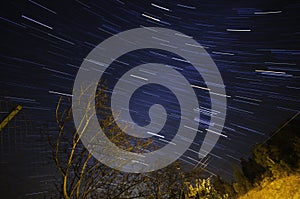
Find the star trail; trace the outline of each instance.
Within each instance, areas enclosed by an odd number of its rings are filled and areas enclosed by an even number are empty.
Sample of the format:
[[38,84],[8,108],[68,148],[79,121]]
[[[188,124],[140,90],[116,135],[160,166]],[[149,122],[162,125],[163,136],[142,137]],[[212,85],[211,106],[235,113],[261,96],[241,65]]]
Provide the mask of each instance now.
[[[211,82],[204,83],[201,77],[197,77],[191,67],[191,63],[181,57],[166,52],[149,49],[145,51],[133,52],[115,61],[104,76],[108,81],[108,86],[112,86],[129,67],[154,61],[158,63],[167,63],[178,71],[190,78],[191,86],[197,93],[201,105],[193,110],[199,112],[202,117],[194,119],[202,124],[198,129],[194,129],[199,135],[190,148],[181,158],[187,165],[195,166],[200,163],[210,175],[220,175],[230,181],[232,177],[231,165],[239,163],[241,158],[249,157],[253,145],[264,140],[283,123],[300,111],[300,35],[299,14],[300,4],[292,1],[253,1],[249,2],[207,1],[128,1],[124,0],[92,1],[69,0],[65,1],[26,0],[1,2],[0,20],[1,32],[0,100],[23,106],[23,112],[30,116],[35,127],[28,134],[25,146],[17,147],[13,157],[9,157],[7,150],[1,150],[1,186],[8,190],[7,180],[13,171],[19,168],[12,159],[23,156],[20,162],[27,162],[25,171],[19,174],[24,185],[29,178],[31,184],[15,191],[27,198],[39,198],[48,193],[55,169],[48,160],[51,155],[47,146],[47,140],[40,139],[42,126],[47,125],[50,131],[56,129],[54,118],[56,105],[60,96],[72,98],[72,90],[76,75],[81,64],[92,49],[107,38],[123,31],[141,27],[163,27],[181,32],[185,35],[176,35],[179,39],[186,36],[195,39],[202,47],[187,43],[180,49],[194,54],[193,48],[204,48],[215,62],[223,78],[226,94],[210,93],[227,99],[227,117],[218,143],[207,157],[202,160],[197,159],[197,154],[204,135],[207,131],[219,134],[207,128],[211,117],[218,117],[220,113],[210,108],[207,84],[213,87],[222,86]],[[147,99],[164,99],[166,104],[170,104],[170,115],[175,121],[178,113],[176,104],[168,94],[168,90],[157,87],[157,91],[144,90],[136,94],[137,98],[133,103],[140,107],[133,110],[138,112],[147,106]],[[160,144],[172,143],[173,134],[148,132]],[[129,74],[133,81],[148,81],[147,76],[155,74],[154,70],[142,70],[137,73]],[[170,48],[177,48],[175,44],[156,36],[155,40]],[[94,63],[96,70],[101,70],[101,63]],[[177,77],[169,78],[175,82]],[[210,71],[202,71],[210,75]],[[214,124],[217,129],[219,124]],[[1,147],[5,147],[5,141]],[[7,168],[12,172],[6,172]]]

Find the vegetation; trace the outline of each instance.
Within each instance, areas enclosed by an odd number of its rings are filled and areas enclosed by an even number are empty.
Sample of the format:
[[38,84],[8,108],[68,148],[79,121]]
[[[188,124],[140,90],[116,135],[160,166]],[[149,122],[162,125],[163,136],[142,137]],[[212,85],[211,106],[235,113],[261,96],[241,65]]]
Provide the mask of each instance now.
[[[72,125],[72,111],[65,100],[71,100],[67,98],[61,98],[57,106],[56,115],[58,127],[58,133],[49,135],[49,140],[52,147],[53,157],[59,173],[59,179],[56,184],[62,198],[69,199],[74,198],[78,199],[91,198],[116,198],[177,199],[217,199],[238,198],[242,199],[255,198],[275,198],[276,195],[281,196],[277,198],[299,198],[300,182],[300,137],[299,126],[300,122],[298,118],[294,118],[273,134],[263,143],[258,144],[253,148],[252,155],[248,160],[242,159],[240,165],[233,166],[235,180],[231,185],[218,177],[203,178],[201,174],[201,168],[197,167],[188,173],[183,170],[180,161],[176,162],[161,170],[144,174],[131,174],[118,171],[110,168],[104,165],[99,161],[95,159],[91,155],[80,142],[80,137],[85,132],[78,132]],[[101,127],[107,129],[106,134],[112,142],[123,147],[124,150],[139,152],[145,149],[153,149],[154,145],[147,139],[143,141],[128,139],[125,135],[113,121],[111,114],[106,116],[102,110],[99,121]],[[96,107],[105,110],[108,96],[105,93],[105,88],[101,88],[97,91],[96,100]],[[90,106],[85,108],[89,110]]]
[[235,174],[236,181],[233,185],[237,195],[244,199],[249,198],[299,198],[299,191],[294,190],[300,190],[299,176],[300,178],[300,152],[299,154],[300,143],[299,124],[300,126],[299,115],[299,111],[291,120],[287,121],[284,125],[271,135],[268,140],[255,146],[252,153],[252,157],[247,160],[242,160],[241,163],[242,172]]
[[257,199],[255,198],[262,199],[280,199],[284,198],[295,199],[299,199],[300,197],[300,176],[298,175],[292,175],[290,176],[281,178],[273,181],[267,184],[264,188],[260,189],[261,188],[255,188],[239,198],[240,199]]
[[196,179],[194,187],[191,183],[187,182],[186,183],[188,188],[185,194],[185,198],[194,199],[226,199],[230,196],[226,193],[226,194],[219,193],[215,188],[211,182],[210,179]]

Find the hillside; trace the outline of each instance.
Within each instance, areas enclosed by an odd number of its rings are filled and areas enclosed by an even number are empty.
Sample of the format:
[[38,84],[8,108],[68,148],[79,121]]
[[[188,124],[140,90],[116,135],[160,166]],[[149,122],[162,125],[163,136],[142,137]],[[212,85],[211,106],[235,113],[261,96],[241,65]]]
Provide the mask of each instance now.
[[260,190],[258,189],[254,189],[250,191],[244,195],[242,196],[238,198],[240,199],[284,199],[282,198],[289,199],[300,199],[300,176],[298,175],[292,175],[292,176],[281,178],[269,183]]

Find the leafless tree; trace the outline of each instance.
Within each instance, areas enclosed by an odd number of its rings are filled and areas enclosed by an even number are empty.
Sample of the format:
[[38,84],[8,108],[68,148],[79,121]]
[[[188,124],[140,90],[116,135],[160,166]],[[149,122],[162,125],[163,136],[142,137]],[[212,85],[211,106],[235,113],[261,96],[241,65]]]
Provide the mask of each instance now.
[[[140,196],[142,194],[135,192],[137,191],[133,188],[147,179],[140,174],[131,174],[112,169],[106,166],[92,156],[92,155],[83,145],[80,140],[80,139],[84,132],[85,128],[78,128],[83,129],[80,133],[73,127],[72,111],[70,107],[70,98],[60,97],[56,110],[56,121],[58,125],[58,133],[49,137],[50,143],[52,147],[53,158],[58,169],[60,178],[59,182],[57,186],[64,199],[77,198],[123,198],[131,198]],[[150,140],[143,141],[135,140],[133,141],[128,139],[124,133],[113,121],[114,119],[112,115],[107,116],[103,115],[99,121],[100,125],[107,130],[106,135],[117,145],[121,145],[125,150],[138,152],[150,144]],[[97,90],[95,101],[96,109],[102,109],[102,114],[107,107],[105,104],[108,97],[103,87]],[[82,125],[89,125],[82,122]]]
[[[98,160],[94,158],[90,152],[84,146],[80,140],[86,128],[78,128],[83,129],[80,133],[74,126],[72,116],[71,99],[66,97],[61,97],[58,102],[56,110],[56,121],[58,125],[58,132],[49,136],[49,140],[52,147],[52,152],[54,161],[59,172],[59,179],[56,185],[62,197],[66,199],[76,198],[77,199],[95,198],[108,199],[135,198],[158,199],[183,199],[184,195],[183,191],[185,182],[190,179],[198,168],[189,173],[183,172],[181,162],[177,161],[165,168],[153,172],[141,174],[132,174],[113,169],[103,164]],[[106,130],[106,136],[115,144],[125,150],[140,153],[144,152],[144,150],[155,150],[156,146],[149,137],[149,139],[128,138],[124,132],[127,128],[131,128],[128,124],[122,131],[114,121],[112,114],[107,114],[108,110],[107,102],[109,97],[106,92],[106,87],[100,86],[96,93],[95,102],[96,112],[99,114],[99,123],[102,128]],[[89,124],[81,121],[81,125],[87,125]],[[88,110],[91,107],[84,107]],[[102,110],[98,113],[97,110]]]

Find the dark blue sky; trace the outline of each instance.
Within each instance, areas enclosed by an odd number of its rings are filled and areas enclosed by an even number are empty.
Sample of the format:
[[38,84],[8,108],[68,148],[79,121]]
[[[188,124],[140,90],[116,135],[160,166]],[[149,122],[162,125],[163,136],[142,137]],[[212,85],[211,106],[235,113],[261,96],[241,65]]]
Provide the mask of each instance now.
[[[0,70],[0,100],[9,100],[15,104],[20,104],[24,107],[23,111],[32,117],[36,126],[54,121],[54,113],[56,104],[60,95],[71,94],[74,81],[78,68],[87,54],[97,45],[114,34],[134,28],[156,26],[174,29],[192,37],[204,46],[218,67],[223,78],[228,98],[228,111],[224,131],[227,138],[222,137],[209,157],[207,170],[229,179],[233,176],[230,168],[232,164],[238,164],[241,157],[249,157],[252,146],[268,138],[269,134],[300,110],[300,83],[299,79],[300,71],[300,16],[299,12],[300,4],[292,1],[152,1],[59,1],[30,0],[26,1],[10,1],[2,2],[0,7],[1,45],[0,57],[1,61]],[[161,58],[148,51],[135,56],[124,58],[129,63],[137,63],[154,58],[156,62],[166,62]],[[120,75],[121,70],[106,78],[113,80]],[[47,175],[46,171],[41,170],[40,175]],[[33,147],[32,154],[37,152]],[[3,165],[0,170],[5,171]]]

